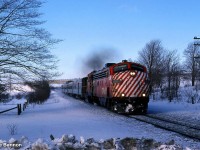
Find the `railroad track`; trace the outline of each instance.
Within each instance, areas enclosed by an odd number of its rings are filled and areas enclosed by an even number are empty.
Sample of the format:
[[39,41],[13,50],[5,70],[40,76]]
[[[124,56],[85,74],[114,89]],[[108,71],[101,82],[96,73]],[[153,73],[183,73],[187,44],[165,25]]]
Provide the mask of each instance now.
[[193,123],[184,121],[178,120],[177,119],[172,117],[166,116],[164,118],[161,116],[159,116],[151,114],[147,114],[146,116],[157,119],[165,121],[172,123],[173,123],[185,126],[191,128],[195,129],[200,130],[200,124],[198,124],[198,125]]
[[147,115],[140,115],[128,116],[130,117],[140,121],[148,123],[160,128],[171,131],[178,133],[185,136],[194,139],[198,139],[196,140],[200,141],[200,127],[198,126],[196,126],[186,122],[178,121],[172,119],[160,117],[149,114]]

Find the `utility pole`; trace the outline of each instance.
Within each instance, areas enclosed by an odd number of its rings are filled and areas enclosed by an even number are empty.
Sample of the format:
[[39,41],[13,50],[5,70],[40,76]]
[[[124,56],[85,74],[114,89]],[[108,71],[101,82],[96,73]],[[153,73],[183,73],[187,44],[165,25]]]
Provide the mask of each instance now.
[[[200,46],[200,43],[196,41],[195,43],[194,41],[194,47],[195,47],[198,46],[196,47]],[[195,40],[200,40],[200,38],[199,38],[195,36],[194,39]],[[197,58],[200,58],[200,56],[197,56]]]
[[[200,43],[198,42],[194,42],[194,48],[195,48],[199,46],[200,46]],[[194,55],[194,59],[199,59],[200,57],[200,55],[198,53],[195,57]],[[195,36],[194,39],[195,40],[200,40],[200,38],[199,38]]]
[[[193,63],[198,64],[198,72],[199,74],[200,66],[200,55],[197,51],[197,53],[194,57],[194,61],[196,61]],[[195,42],[194,40],[194,49],[199,47],[197,46],[200,46],[200,40],[199,42],[200,38],[196,36],[194,38]]]

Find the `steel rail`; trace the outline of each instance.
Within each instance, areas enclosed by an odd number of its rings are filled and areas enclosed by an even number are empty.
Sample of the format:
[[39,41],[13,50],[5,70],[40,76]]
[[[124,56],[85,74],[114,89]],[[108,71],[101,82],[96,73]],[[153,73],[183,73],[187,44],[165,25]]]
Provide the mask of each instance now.
[[167,120],[156,118],[150,117],[147,115],[136,115],[134,116],[130,116],[128,117],[133,118],[137,120],[151,124],[162,129],[165,129],[166,130],[175,132],[187,137],[194,139],[200,140],[200,130],[192,127],[190,127],[177,123]]

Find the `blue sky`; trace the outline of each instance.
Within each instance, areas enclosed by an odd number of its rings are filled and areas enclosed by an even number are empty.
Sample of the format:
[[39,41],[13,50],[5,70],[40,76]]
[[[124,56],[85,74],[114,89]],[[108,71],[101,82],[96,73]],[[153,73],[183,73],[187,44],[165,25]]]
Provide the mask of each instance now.
[[161,40],[164,47],[169,50],[173,50],[176,49],[182,58],[182,54],[188,43],[193,41],[194,36],[200,36],[200,23],[199,19],[200,15],[200,0],[46,0],[46,2],[43,6],[40,11],[44,14],[42,19],[47,21],[44,26],[53,36],[55,38],[63,39],[63,41],[57,45],[55,47],[52,52],[60,59],[59,66],[59,71],[64,73],[60,78],[66,78],[83,77],[85,74],[80,71],[80,59],[88,57],[87,55],[97,49],[114,49],[120,53],[120,55],[112,61],[120,62],[123,59],[129,59],[136,60],[138,57],[138,53],[150,40],[159,39]]

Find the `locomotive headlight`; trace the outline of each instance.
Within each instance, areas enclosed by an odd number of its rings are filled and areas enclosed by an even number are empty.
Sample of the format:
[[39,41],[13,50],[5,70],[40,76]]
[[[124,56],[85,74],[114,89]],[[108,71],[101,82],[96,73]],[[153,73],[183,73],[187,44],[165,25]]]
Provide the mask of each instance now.
[[147,94],[143,93],[142,96],[145,97],[146,95]]
[[132,76],[135,76],[137,74],[134,72],[130,72],[131,77]]
[[124,97],[125,95],[126,94],[122,93],[121,96]]

